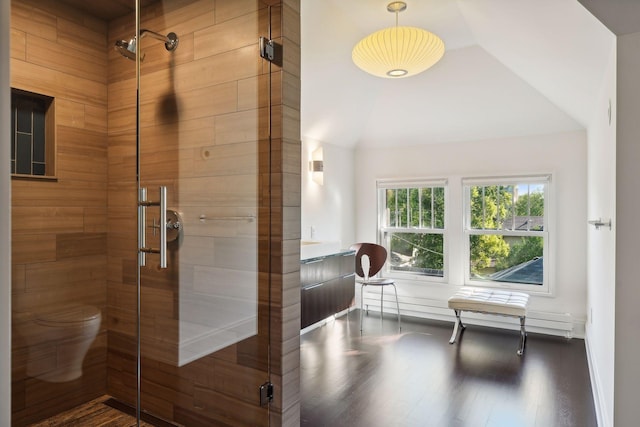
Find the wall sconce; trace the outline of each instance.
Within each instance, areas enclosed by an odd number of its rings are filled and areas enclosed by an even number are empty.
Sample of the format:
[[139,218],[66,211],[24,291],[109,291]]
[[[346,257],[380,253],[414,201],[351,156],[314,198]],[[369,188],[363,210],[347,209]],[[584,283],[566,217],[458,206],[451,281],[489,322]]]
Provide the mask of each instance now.
[[312,176],[312,180],[318,184],[323,186],[324,176],[323,151],[324,150],[320,147],[312,152],[312,158],[309,164],[309,170]]

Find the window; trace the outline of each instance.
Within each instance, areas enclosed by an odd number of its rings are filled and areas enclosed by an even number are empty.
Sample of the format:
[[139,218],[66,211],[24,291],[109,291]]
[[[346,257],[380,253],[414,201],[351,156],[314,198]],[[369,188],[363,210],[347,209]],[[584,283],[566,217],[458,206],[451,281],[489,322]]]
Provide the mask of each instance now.
[[549,209],[548,194],[549,176],[532,176],[526,177],[487,179],[463,179],[465,202],[465,240],[467,259],[466,283],[543,292],[549,292],[548,274],[549,268],[549,229],[548,225]]
[[14,176],[31,177],[54,176],[54,149],[53,98],[12,88],[11,109],[11,172]]
[[421,181],[417,182],[381,181],[378,184],[379,205],[378,212],[380,239],[390,255],[386,266],[387,272],[433,278],[444,278],[445,270],[445,216],[446,194],[445,181]]

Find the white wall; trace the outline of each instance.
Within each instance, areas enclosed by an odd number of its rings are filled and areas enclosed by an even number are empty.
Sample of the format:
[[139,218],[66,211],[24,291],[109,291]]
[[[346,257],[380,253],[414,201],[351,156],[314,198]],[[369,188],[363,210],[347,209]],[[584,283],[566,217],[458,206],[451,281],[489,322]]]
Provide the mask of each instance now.
[[360,241],[376,241],[376,178],[447,178],[449,182],[448,211],[459,215],[448,215],[449,273],[448,284],[413,283],[408,281],[396,281],[402,300],[407,301],[446,307],[445,301],[463,281],[465,267],[462,252],[462,195],[460,181],[462,177],[477,176],[518,175],[530,173],[552,173],[555,190],[556,238],[552,245],[555,256],[555,297],[533,296],[530,303],[531,311],[559,314],[570,313],[574,322],[576,336],[583,334],[586,315],[586,256],[587,198],[586,194],[587,140],[585,131],[542,136],[418,146],[410,148],[356,150],[355,164],[356,180],[356,239]]
[[588,297],[587,309],[588,316],[585,339],[589,361],[595,405],[597,410],[599,423],[602,427],[613,426],[614,381],[615,315],[616,311],[615,296],[616,217],[616,59],[615,48],[612,53],[599,97],[600,101],[588,131],[588,219],[612,219],[612,230],[604,228],[587,227],[588,245],[587,257]]
[[616,155],[616,258],[615,333],[614,421],[615,427],[637,426],[640,419],[640,407],[637,388],[640,383],[640,345],[638,326],[638,309],[640,305],[640,276],[639,259],[640,227],[638,223],[640,208],[639,186],[640,182],[640,87],[638,81],[640,74],[640,32],[617,37],[617,122]]
[[11,378],[10,352],[11,344],[10,328],[11,322],[11,286],[10,281],[11,275],[10,252],[11,220],[10,177],[10,151],[9,147],[10,121],[10,91],[9,68],[10,0],[0,0],[0,141],[0,193],[0,238],[2,242],[0,246],[0,348],[4,349],[0,353],[0,426],[6,427],[10,426],[11,408],[11,396],[10,392]]
[[[301,240],[338,241],[340,248],[347,248],[355,242],[354,223],[355,204],[354,189],[353,150],[313,140],[303,139],[301,156],[302,160]],[[321,146],[324,157],[324,185],[320,185],[312,180],[308,165],[312,152]],[[315,228],[315,236],[311,236],[311,227]]]

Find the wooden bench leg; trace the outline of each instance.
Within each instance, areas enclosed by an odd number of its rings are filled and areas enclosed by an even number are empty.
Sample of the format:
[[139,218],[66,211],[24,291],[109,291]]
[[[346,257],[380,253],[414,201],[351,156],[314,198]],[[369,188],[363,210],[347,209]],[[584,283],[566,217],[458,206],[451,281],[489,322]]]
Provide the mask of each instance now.
[[458,335],[459,329],[464,331],[465,327],[465,326],[462,322],[460,316],[460,310],[454,310],[456,317],[456,319],[453,332],[449,342],[450,344],[454,344]]
[[525,346],[526,338],[525,321],[525,317],[523,316],[521,317],[520,318],[520,344],[519,348],[517,352],[518,355],[521,356],[523,355]]

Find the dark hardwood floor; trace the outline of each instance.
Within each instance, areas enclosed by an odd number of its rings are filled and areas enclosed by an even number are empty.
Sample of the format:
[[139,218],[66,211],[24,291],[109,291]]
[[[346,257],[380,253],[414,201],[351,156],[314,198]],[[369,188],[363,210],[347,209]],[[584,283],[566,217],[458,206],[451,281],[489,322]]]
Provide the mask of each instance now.
[[364,332],[360,334],[358,310],[324,325],[301,336],[301,426],[369,426],[436,427],[473,426],[528,427],[597,426],[587,363],[584,341],[529,333],[524,356],[516,356],[519,332],[468,325],[459,342],[451,346],[448,342],[454,323],[403,317],[402,332],[398,333],[396,317],[387,313],[382,322],[377,312],[364,317]]

